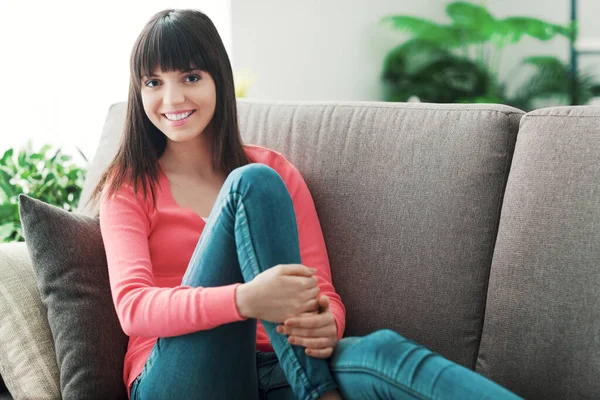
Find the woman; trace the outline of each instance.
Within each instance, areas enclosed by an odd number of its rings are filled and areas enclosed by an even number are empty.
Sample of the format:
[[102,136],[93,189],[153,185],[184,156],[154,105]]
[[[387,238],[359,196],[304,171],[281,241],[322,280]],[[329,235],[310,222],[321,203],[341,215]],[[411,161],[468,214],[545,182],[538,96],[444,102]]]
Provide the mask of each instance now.
[[152,17],[133,46],[131,61],[131,77],[125,130],[120,149],[94,191],[93,199],[100,202],[100,223],[107,256],[113,301],[124,332],[131,337],[124,363],[124,379],[131,399],[243,399],[436,398],[518,398],[510,392],[474,372],[453,363],[390,330],[380,330],[362,338],[343,338],[346,311],[332,284],[325,244],[311,195],[298,170],[279,153],[260,146],[242,145],[238,128],[232,72],[229,59],[215,27],[207,16],[195,10],[165,10]]

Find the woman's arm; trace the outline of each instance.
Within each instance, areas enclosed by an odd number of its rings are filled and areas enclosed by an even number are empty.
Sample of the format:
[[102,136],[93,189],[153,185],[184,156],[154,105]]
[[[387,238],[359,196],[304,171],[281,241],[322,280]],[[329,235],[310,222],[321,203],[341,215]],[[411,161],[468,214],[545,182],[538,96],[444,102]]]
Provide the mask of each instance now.
[[150,229],[149,207],[141,200],[137,200],[130,185],[124,185],[113,198],[102,197],[100,207],[100,226],[107,259],[111,289],[114,305],[123,330],[128,336],[155,337],[164,337],[175,336],[212,328],[227,323],[242,320],[236,305],[235,296],[239,284],[210,288],[179,286],[171,288],[156,287],[154,282],[148,240]]

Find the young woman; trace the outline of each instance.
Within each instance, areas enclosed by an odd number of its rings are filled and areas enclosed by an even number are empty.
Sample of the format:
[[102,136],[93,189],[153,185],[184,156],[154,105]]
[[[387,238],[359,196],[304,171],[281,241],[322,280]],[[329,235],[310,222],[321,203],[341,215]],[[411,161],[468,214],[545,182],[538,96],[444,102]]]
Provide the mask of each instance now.
[[126,122],[120,149],[95,189],[92,199],[100,202],[99,215],[108,264],[112,296],[123,329],[130,339],[124,363],[124,379],[130,399],[316,399],[320,398],[389,399],[513,399],[518,397],[487,379],[436,354],[388,329],[362,337],[343,338],[346,311],[332,284],[329,261],[314,203],[300,172],[279,153],[263,147],[242,144],[239,133],[232,72],[228,57],[215,27],[207,16],[195,10],[165,10],[155,15],[144,28],[134,46],[131,58],[131,77]]

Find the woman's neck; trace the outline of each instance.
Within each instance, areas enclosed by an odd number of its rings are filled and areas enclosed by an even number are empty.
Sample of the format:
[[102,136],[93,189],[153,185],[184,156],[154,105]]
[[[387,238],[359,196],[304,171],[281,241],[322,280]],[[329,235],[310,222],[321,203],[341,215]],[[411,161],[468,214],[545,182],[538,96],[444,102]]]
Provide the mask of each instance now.
[[175,142],[167,139],[167,146],[164,152],[160,159],[161,164],[166,173],[171,173],[210,181],[217,175],[221,175],[219,171],[213,169],[213,155],[212,144],[205,135],[200,135],[193,139],[182,142]]

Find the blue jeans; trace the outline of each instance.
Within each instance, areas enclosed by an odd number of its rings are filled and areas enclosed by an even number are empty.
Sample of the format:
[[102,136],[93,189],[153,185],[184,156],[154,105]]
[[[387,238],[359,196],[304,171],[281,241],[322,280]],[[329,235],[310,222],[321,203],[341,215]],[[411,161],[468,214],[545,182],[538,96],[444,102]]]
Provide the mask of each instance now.
[[[275,353],[256,352],[256,319],[249,319],[185,335],[158,339],[140,375],[132,384],[131,399],[257,399],[281,400],[286,399],[316,399],[325,392],[337,388],[345,399],[515,399],[520,398],[484,377],[438,355],[390,330],[381,330],[363,337],[347,337],[339,342],[332,357],[328,361],[305,355],[303,347],[289,344],[286,336],[276,332],[277,323],[262,321]],[[182,285],[213,287],[249,281],[261,272],[275,265],[301,263],[296,219],[290,195],[277,172],[264,164],[251,164],[236,169],[229,174],[220,192],[182,280]]]

